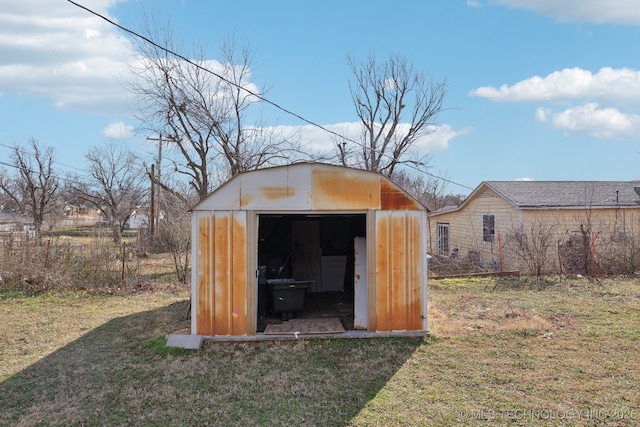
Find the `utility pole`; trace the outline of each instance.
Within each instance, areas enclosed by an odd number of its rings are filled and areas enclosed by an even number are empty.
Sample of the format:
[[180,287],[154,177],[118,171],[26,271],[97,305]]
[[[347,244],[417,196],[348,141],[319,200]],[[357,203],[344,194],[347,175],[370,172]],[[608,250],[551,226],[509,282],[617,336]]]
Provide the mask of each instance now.
[[155,184],[154,180],[155,174],[155,169],[154,171],[155,164],[151,164],[151,185],[150,204],[149,227],[149,236],[155,237]]
[[[154,164],[151,165],[152,186],[151,189],[151,201],[150,224],[150,233],[152,237],[156,237],[158,228],[160,209],[160,201],[161,187],[158,188],[157,194],[155,194],[155,187],[156,182],[161,183],[161,167],[162,157],[163,135],[159,134],[159,138],[147,137],[147,140],[158,141],[158,156],[156,162],[157,178],[154,172]],[[154,201],[154,194],[156,199]]]

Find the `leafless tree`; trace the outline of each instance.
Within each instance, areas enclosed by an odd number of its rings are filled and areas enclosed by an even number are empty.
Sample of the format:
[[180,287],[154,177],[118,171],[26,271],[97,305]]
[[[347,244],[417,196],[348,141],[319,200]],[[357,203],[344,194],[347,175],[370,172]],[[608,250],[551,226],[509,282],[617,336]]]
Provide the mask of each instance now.
[[447,89],[446,80],[437,81],[414,69],[412,64],[404,57],[399,55],[391,55],[385,62],[379,63],[373,54],[365,63],[358,63],[350,55],[346,58],[355,78],[350,84],[350,91],[355,108],[362,124],[361,146],[356,148],[340,143],[338,149],[342,164],[355,162],[355,166],[368,170],[380,172],[391,177],[399,164],[411,164],[415,166],[425,167],[429,161],[429,153],[421,154],[412,149],[418,140],[436,130],[435,120],[443,108],[443,104]]
[[[138,42],[137,49],[141,58],[141,66],[133,70],[136,77],[129,83],[129,88],[139,101],[139,117],[147,130],[164,135],[168,150],[166,161],[172,164],[172,171],[186,178],[201,200],[210,192],[214,183],[210,182],[211,176],[220,176],[225,180],[243,171],[285,161],[287,142],[277,137],[273,127],[267,127],[258,122],[249,123],[249,116],[258,114],[259,98],[255,94],[263,94],[254,82],[252,74],[253,51],[248,47],[237,48],[233,37],[228,37],[221,45],[221,56],[219,61],[206,59],[202,49],[197,49],[189,61],[175,56],[166,50],[144,42]],[[146,30],[149,37],[173,52],[179,51],[169,26],[151,25],[147,19]],[[224,171],[214,170],[222,165]],[[165,183],[165,191],[171,189]]]
[[43,147],[33,138],[29,142],[29,150],[16,145],[12,148],[12,166],[18,172],[13,176],[5,172],[0,175],[0,188],[6,197],[12,201],[22,214],[30,216],[33,221],[36,241],[40,242],[42,227],[45,217],[53,208],[59,181],[53,170],[54,156],[54,151],[52,147]]
[[93,147],[86,155],[88,175],[86,179],[78,179],[79,184],[74,187],[78,197],[101,211],[111,225],[113,232],[113,241],[120,244],[123,231],[127,222],[134,211],[141,203],[147,194],[145,174],[142,166],[132,151],[122,143],[109,140],[106,144]]
[[524,272],[539,278],[546,274],[554,271],[555,267],[553,263],[554,259],[553,252],[557,244],[558,228],[558,224],[540,219],[529,223],[525,226],[518,226],[513,228],[505,244],[510,247],[515,242],[514,249],[518,256],[520,263],[524,268]]
[[[10,195],[15,193],[16,182],[13,176],[5,169],[0,169],[0,211],[11,212],[23,212],[23,207],[18,204]],[[21,201],[20,197],[19,201]]]
[[464,199],[462,195],[449,194],[445,193],[448,181],[446,177],[428,176],[426,179],[424,174],[410,173],[402,168],[393,175],[392,180],[419,201],[431,211],[435,211],[449,205],[456,206]]
[[[173,259],[177,279],[181,283],[188,283],[189,279],[191,232],[190,214],[187,207],[182,199],[177,199],[173,193],[167,193],[160,204],[162,214],[162,218],[158,225],[158,235],[154,242],[157,250],[169,252]],[[198,200],[195,198],[186,198],[192,203]]]

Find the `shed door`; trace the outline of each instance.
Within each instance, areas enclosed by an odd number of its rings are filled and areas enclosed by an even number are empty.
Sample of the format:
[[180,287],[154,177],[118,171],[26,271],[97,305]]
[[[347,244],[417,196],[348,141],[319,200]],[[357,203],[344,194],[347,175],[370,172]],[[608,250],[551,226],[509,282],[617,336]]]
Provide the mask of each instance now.
[[423,321],[426,317],[426,266],[425,235],[422,235],[423,211],[382,211],[376,213],[375,294],[375,330],[387,332],[394,331],[417,331],[423,329]]
[[355,264],[354,273],[354,329],[362,329],[366,330],[368,327],[368,285],[367,246],[366,238],[362,237],[354,237],[354,260]]

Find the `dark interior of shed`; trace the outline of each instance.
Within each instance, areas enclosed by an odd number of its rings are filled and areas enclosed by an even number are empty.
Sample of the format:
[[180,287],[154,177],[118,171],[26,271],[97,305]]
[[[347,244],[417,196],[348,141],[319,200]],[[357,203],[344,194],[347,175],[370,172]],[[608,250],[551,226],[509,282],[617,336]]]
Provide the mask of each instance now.
[[259,215],[258,234],[258,263],[259,267],[257,329],[261,333],[268,324],[279,323],[295,318],[309,318],[338,317],[346,330],[353,328],[354,284],[354,237],[366,237],[366,214],[321,214],[281,215]]

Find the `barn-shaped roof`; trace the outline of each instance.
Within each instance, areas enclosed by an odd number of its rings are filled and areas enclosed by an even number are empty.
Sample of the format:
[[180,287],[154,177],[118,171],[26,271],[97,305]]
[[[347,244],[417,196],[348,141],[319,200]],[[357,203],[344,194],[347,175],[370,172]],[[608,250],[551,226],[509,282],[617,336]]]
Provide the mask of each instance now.
[[356,169],[319,163],[296,163],[294,164],[250,171],[239,174],[218,188],[192,208],[192,211],[237,210],[290,210],[313,211],[354,210],[427,210],[423,205],[382,174]]

